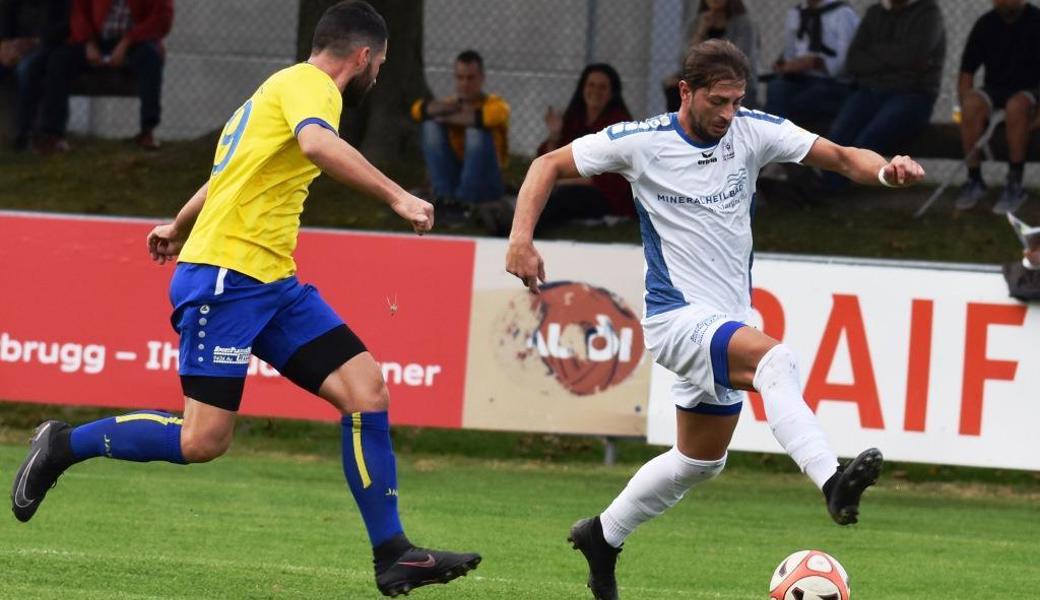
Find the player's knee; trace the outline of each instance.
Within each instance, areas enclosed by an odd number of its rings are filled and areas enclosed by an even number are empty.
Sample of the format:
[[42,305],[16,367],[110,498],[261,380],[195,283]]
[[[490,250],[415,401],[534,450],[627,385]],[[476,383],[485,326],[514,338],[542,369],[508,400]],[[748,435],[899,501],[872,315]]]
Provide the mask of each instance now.
[[188,431],[182,431],[181,440],[181,452],[186,461],[190,463],[201,463],[211,461],[223,455],[230,448],[231,436],[202,435]]
[[797,357],[791,348],[783,343],[778,343],[766,352],[758,363],[754,377],[753,387],[760,392],[764,383],[763,378],[767,377],[771,379],[779,377],[784,378],[794,378],[795,382],[799,380],[799,369]]
[[711,480],[716,477],[724,470],[728,455],[724,454],[720,459],[708,461],[696,459],[684,455],[674,446],[672,450],[676,459],[673,480],[683,491],[699,483]]
[[344,413],[365,412],[380,412],[389,410],[389,391],[382,377],[360,386],[356,386],[352,392],[347,406],[341,408]]

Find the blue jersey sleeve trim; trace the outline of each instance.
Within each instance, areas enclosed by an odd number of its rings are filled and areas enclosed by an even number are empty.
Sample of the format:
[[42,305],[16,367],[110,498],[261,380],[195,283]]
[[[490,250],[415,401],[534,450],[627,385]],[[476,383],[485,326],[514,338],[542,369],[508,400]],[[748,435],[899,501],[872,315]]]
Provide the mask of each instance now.
[[647,316],[651,316],[688,305],[684,296],[672,283],[663,254],[660,237],[656,231],[646,210],[637,199],[634,204],[639,218],[645,258],[647,266],[646,276],[645,280]]
[[306,126],[310,124],[316,124],[329,130],[338,135],[338,131],[326,121],[320,118],[315,117],[312,117],[301,120],[294,130],[294,136],[298,136],[301,130]]
[[731,338],[737,330],[745,326],[742,322],[728,321],[720,326],[713,335],[710,344],[710,354],[714,381],[721,386],[732,389],[729,373],[728,356],[728,348]]
[[741,413],[743,401],[727,405],[709,404],[703,401],[692,407],[689,408],[676,405],[676,408],[685,412],[719,416],[727,416]]
[[761,111],[744,109],[740,109],[735,115],[735,117],[745,117],[767,122],[778,125],[783,123],[786,119],[782,117]]

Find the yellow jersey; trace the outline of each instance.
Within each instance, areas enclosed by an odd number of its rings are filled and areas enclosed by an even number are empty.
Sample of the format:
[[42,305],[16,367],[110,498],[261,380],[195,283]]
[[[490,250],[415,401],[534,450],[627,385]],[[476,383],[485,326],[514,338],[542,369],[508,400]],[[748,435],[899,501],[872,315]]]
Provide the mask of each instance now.
[[342,95],[330,76],[310,63],[301,63],[276,72],[232,115],[220,135],[209,182],[207,198],[178,260],[223,267],[240,272],[266,283],[295,274],[296,268],[292,255],[296,247],[301,215],[310,183],[322,172],[303,153],[295,137],[307,124],[318,124],[336,133],[342,110]]

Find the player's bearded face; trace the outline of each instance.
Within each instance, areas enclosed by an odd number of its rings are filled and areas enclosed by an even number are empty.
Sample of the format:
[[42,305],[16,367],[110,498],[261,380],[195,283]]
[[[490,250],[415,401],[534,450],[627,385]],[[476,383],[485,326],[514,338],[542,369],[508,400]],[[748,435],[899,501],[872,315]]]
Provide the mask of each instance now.
[[742,81],[724,80],[715,84],[710,88],[699,88],[692,92],[689,106],[691,127],[695,135],[702,140],[711,140],[723,137],[728,130],[745,95],[746,83]]
[[378,66],[374,61],[370,60],[366,68],[348,82],[343,92],[344,104],[351,107],[357,107],[374,85],[376,81],[376,76],[378,72]]

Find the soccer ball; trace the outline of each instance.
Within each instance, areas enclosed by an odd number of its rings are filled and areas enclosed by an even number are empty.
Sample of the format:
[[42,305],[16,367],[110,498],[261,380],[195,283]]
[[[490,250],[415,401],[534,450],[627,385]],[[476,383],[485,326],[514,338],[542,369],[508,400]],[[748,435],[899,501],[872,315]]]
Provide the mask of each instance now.
[[850,600],[850,592],[847,573],[840,563],[831,556],[823,552],[814,550],[803,550],[794,553],[784,559],[774,571],[770,585],[770,600]]

